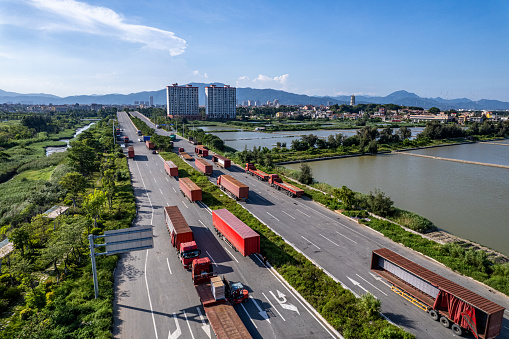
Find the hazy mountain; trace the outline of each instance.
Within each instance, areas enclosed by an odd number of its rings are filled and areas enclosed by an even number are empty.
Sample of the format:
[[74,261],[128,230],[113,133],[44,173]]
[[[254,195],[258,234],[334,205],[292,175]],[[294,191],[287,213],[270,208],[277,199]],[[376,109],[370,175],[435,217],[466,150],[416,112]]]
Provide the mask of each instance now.
[[[166,93],[165,88],[157,91],[149,91],[127,94],[86,95],[62,97],[46,94],[22,94],[0,90],[0,103],[8,102],[30,104],[89,104],[93,103],[104,104],[132,104],[136,101],[148,101],[150,96],[154,96],[154,104],[162,105],[166,103]],[[473,101],[467,98],[452,99],[434,98],[423,98],[413,93],[401,90],[383,97],[373,96],[356,96],[356,104],[365,103],[387,104],[391,103],[406,106],[414,106],[428,108],[435,106],[443,110],[451,109],[502,110],[509,109],[509,102],[482,99],[477,101]],[[262,104],[278,99],[280,104],[286,105],[309,104],[313,105],[328,104],[349,104],[350,96],[323,97],[298,94],[271,89],[237,88],[236,94],[238,103],[249,100],[256,100]],[[205,105],[205,87],[214,84],[218,86],[225,86],[221,83],[190,83],[199,88],[199,105]]]

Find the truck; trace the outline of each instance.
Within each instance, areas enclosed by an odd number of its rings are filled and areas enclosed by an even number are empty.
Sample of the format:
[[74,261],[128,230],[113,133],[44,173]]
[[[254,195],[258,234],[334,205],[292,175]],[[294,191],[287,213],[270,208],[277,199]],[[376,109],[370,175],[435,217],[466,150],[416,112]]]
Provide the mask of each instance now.
[[124,136],[124,142],[125,144],[129,143],[129,139],[128,136]]
[[120,136],[120,128],[116,128],[115,130],[115,134],[117,137]]
[[213,171],[213,167],[212,164],[203,159],[199,158],[195,160],[195,164],[198,170],[199,170],[205,174],[206,175],[212,175]]
[[169,176],[173,176],[177,177],[178,175],[178,166],[176,165],[171,161],[165,161],[164,164],[164,168],[166,172]]
[[246,173],[252,175],[250,176],[255,176],[258,180],[267,181],[268,181],[269,175],[266,173],[260,170],[256,169],[255,165],[251,163],[246,163],[245,171]]
[[178,151],[180,155],[183,151],[184,153],[184,148],[183,147],[179,147],[178,150]]
[[169,136],[171,141],[175,141],[176,139],[176,134],[172,133],[173,134],[169,134],[171,135]]
[[214,163],[221,167],[226,169],[227,168],[231,167],[231,160],[223,156],[216,154],[214,154],[212,158],[213,163]]
[[392,291],[404,298],[427,313],[435,321],[439,320],[444,327],[451,328],[454,334],[460,336],[469,331],[477,338],[486,339],[496,337],[500,332],[505,308],[429,270],[386,248],[372,251],[371,271],[386,280],[390,285]]
[[217,178],[217,184],[220,188],[222,190],[228,195],[236,200],[244,200],[244,201],[248,198],[249,192],[249,186],[245,185],[231,176],[229,175],[222,175]]
[[145,142],[151,140],[151,136],[143,136],[143,141]]
[[194,234],[177,206],[166,206],[164,209],[165,222],[171,239],[171,245],[175,248],[177,253],[184,268],[187,269],[192,265],[193,260],[198,259],[201,253],[194,239]]
[[179,188],[181,193],[186,197],[187,197],[190,202],[199,201],[203,200],[202,199],[202,192],[201,188],[194,183],[191,179],[186,177],[187,178],[180,178],[179,181]]
[[[247,290],[242,287],[229,290],[224,288],[224,296],[214,296],[215,285],[220,285],[217,275],[213,270],[212,263],[209,257],[202,257],[204,258],[195,259],[192,264],[192,280],[212,329],[218,339],[250,339],[252,337],[236,312],[232,304],[247,301],[249,295]],[[227,285],[223,279],[223,285]]]
[[140,136],[142,135],[142,131],[141,130],[137,130],[137,135]]
[[212,210],[212,219],[214,228],[219,237],[225,241],[233,248],[238,251],[244,256],[246,256],[260,252],[260,235],[253,230],[230,212],[226,209]]
[[180,156],[183,157],[181,158],[187,161],[192,161],[193,159],[194,158],[187,153],[185,152],[180,152]]
[[195,148],[195,152],[197,156],[202,157],[207,157],[208,155],[208,149],[204,146],[196,146]]
[[286,194],[292,197],[300,197],[304,194],[304,190],[301,189],[295,186],[281,180],[277,174],[269,174],[269,185],[276,188],[277,189],[282,191]]
[[133,146],[129,146],[128,149],[128,158],[133,158],[135,157],[134,148]]
[[150,150],[154,149],[155,147],[153,142],[148,140],[149,141],[144,142],[146,143],[146,147]]

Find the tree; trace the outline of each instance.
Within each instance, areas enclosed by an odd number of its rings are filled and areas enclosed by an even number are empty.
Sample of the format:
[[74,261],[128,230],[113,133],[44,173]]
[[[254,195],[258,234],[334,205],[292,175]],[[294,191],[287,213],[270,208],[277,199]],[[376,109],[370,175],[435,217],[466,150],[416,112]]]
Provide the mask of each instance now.
[[309,184],[313,183],[314,180],[312,175],[312,171],[309,165],[305,163],[302,163],[301,165],[299,178],[298,179],[301,183],[305,184]]
[[373,154],[377,154],[378,152],[378,144],[376,140],[371,140],[368,145],[368,147],[367,152]]
[[21,255],[24,256],[25,251],[25,247],[29,245],[29,235],[28,231],[23,228],[15,228],[17,229],[13,230],[9,236],[9,238],[12,242],[15,249],[21,250]]
[[68,173],[61,179],[59,183],[63,188],[67,190],[73,202],[74,207],[76,207],[76,199],[79,195],[79,194],[84,192],[87,184],[87,182],[83,175],[77,172]]
[[115,175],[115,170],[111,169],[108,169],[103,172],[102,184],[108,201],[110,211],[112,207],[112,203],[116,188],[115,179],[114,181]]
[[[83,202],[83,207],[92,218],[94,218],[94,227],[97,227],[97,219],[101,211],[102,206],[103,206],[107,199],[105,194],[102,190],[95,189],[93,193],[89,194],[85,199],[84,204]],[[88,232],[89,234],[89,227]]]
[[347,187],[343,185],[340,189],[334,189],[333,194],[336,198],[341,200],[342,204],[344,205],[346,210],[352,209],[353,205],[355,202],[355,194],[352,190]]
[[381,305],[381,301],[374,297],[371,293],[367,293],[367,294],[361,296],[359,300],[359,304],[358,305],[360,310],[364,315],[367,319],[369,319],[379,312]]
[[87,176],[93,172],[97,167],[96,161],[97,157],[96,151],[91,147],[87,145],[82,141],[75,141],[71,143],[71,147],[68,151],[68,161],[70,166],[76,171],[80,173],[85,176]]
[[408,127],[404,126],[403,126],[401,127],[400,127],[397,133],[401,139],[401,140],[405,140],[410,139],[411,135],[411,131]]
[[367,200],[368,207],[371,212],[384,217],[392,214],[393,210],[393,202],[390,197],[385,196],[385,193],[380,191],[379,189],[375,189],[375,191],[370,193]]
[[440,113],[440,109],[436,107],[430,107],[432,108],[428,109],[428,112],[434,114]]

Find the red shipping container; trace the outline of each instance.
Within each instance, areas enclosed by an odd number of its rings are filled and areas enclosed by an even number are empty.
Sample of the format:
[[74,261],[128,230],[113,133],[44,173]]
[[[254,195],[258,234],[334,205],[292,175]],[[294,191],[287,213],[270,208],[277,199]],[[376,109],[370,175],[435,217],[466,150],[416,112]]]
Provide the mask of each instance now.
[[187,178],[180,178],[179,181],[179,187],[182,193],[192,202],[197,201],[201,201],[202,199],[202,192],[201,188],[194,183],[191,179],[186,177]]
[[198,156],[203,157],[207,157],[208,155],[208,149],[206,147],[202,146],[196,146],[195,148],[195,152]]
[[253,230],[226,209],[219,209],[212,212],[213,225],[215,229],[223,235],[244,257],[255,253],[260,253],[260,236]]
[[154,146],[153,142],[149,141],[146,141],[146,147],[149,149],[154,149],[155,146]]
[[217,182],[219,186],[225,189],[232,194],[238,199],[244,200],[248,198],[249,192],[249,187],[229,175],[222,175],[218,177]]
[[195,160],[195,164],[198,170],[202,171],[203,173],[207,175],[211,175],[213,172],[213,168],[212,164],[209,163],[203,159],[199,158]]
[[165,170],[169,176],[178,176],[178,167],[171,161],[165,161],[164,166]]
[[134,148],[133,146],[129,146],[128,149],[128,158],[133,158],[135,157]]
[[212,160],[215,163],[219,166],[224,167],[222,168],[227,168],[231,166],[231,160],[223,156],[216,154],[214,154]]
[[179,249],[181,243],[189,242],[194,240],[194,235],[188,224],[177,206],[165,206],[164,211],[166,225],[171,237],[171,242],[174,248]]

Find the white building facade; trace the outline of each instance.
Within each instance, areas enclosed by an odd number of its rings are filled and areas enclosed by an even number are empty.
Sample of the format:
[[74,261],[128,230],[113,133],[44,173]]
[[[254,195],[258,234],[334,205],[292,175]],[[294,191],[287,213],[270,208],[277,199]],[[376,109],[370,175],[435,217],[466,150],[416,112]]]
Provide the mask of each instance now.
[[222,119],[227,120],[236,118],[236,88],[226,85],[223,87],[219,87],[215,85],[205,87],[206,101],[206,115],[207,119]]
[[193,87],[192,85],[180,86],[176,83],[166,87],[167,97],[167,116],[173,119],[179,117],[190,119],[200,119],[199,110],[199,106],[198,87]]

